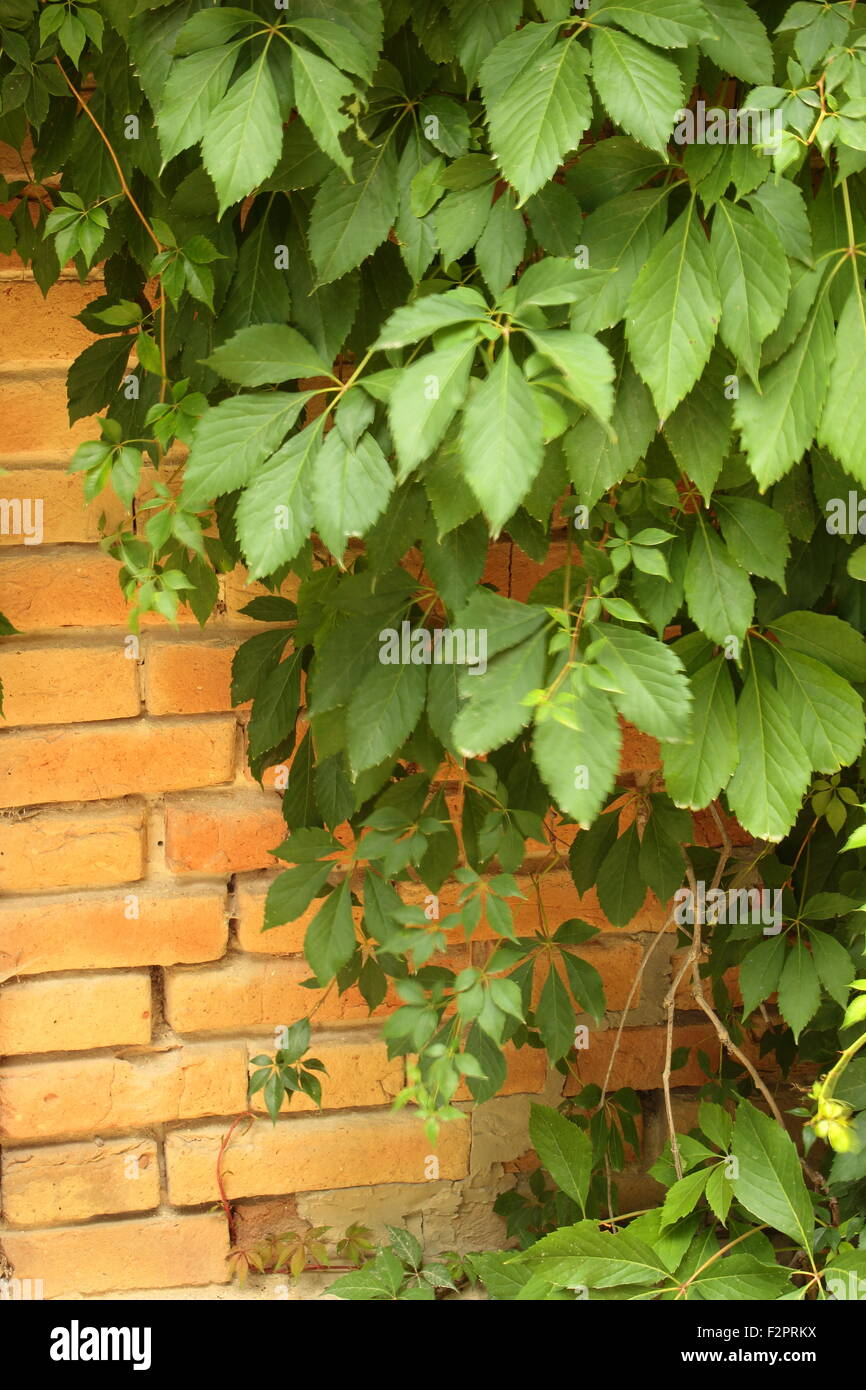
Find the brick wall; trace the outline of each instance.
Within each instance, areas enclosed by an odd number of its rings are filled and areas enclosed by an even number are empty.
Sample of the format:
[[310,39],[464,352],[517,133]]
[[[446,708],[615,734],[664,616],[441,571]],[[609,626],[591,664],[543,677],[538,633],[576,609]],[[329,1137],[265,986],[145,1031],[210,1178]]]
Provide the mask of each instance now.
[[[300,951],[305,922],[260,935],[263,902],[273,863],[268,851],[284,837],[277,793],[259,790],[244,767],[243,712],[232,712],[229,695],[231,653],[256,626],[239,612],[250,596],[240,574],[222,580],[218,610],[203,634],[187,612],[176,631],[158,617],[145,618],[139,648],[129,641],[115,563],[98,549],[98,515],[107,502],[84,507],[80,479],[64,472],[75,445],[92,431],[86,421],[67,428],[64,381],[67,364],[91,338],[73,317],[102,286],[66,275],[46,300],[13,257],[0,263],[0,496],[44,500],[44,539],[38,546],[0,535],[0,607],[22,634],[0,642],[7,717],[0,734],[0,1140],[2,1144],[2,1250],[19,1278],[42,1279],[46,1298],[227,1283],[228,1235],[222,1213],[215,1212],[217,1151],[232,1119],[245,1112],[248,1059],[312,1004]],[[238,1210],[240,1237],[301,1225],[406,1222],[432,1246],[475,1248],[500,1241],[503,1227],[489,1209],[526,1152],[529,1096],[557,1101],[563,1078],[548,1077],[538,1052],[514,1053],[505,1095],[445,1127],[434,1165],[419,1121],[388,1106],[404,1081],[402,1062],[390,1060],[358,992],[352,991],[317,1011],[315,1050],[329,1068],[321,1115],[304,1097],[274,1126],[263,1116],[233,1140],[224,1163],[226,1192]],[[546,879],[550,919],[581,916],[604,929],[583,951],[605,978],[611,1011],[579,1062],[585,1082],[603,1079],[616,1026],[642,952],[663,925],[666,913],[650,894],[628,933],[608,927],[591,892],[581,903],[566,873]],[[660,1146],[659,1090],[664,1048],[661,1006],[675,938],[670,932],[643,980],[612,1080],[642,1093],[646,1153],[634,1155],[621,1189],[639,1207],[652,1184],[642,1173]],[[520,553],[505,546],[492,553],[486,577],[522,597],[539,576]],[[654,743],[633,733],[627,738],[623,772],[644,780],[658,764]],[[716,1049],[701,1015],[682,1014],[676,1040]],[[464,960],[488,949],[483,940],[454,950]],[[692,1067],[679,1079],[693,1086],[702,1079]],[[535,927],[529,903],[518,926]]]

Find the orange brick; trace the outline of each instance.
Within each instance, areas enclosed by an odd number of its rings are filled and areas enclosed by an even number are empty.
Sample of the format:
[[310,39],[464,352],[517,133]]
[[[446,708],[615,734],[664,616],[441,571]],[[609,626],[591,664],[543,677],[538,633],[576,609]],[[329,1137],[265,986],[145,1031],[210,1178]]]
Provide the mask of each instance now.
[[158,1052],[128,1052],[122,1057],[74,1058],[48,1062],[26,1061],[10,1065],[0,1074],[0,1135],[7,1144],[129,1131],[149,1125],[240,1113],[246,1108],[247,1052],[243,1043],[173,1046]]
[[117,1140],[6,1150],[3,1161],[2,1188],[4,1218],[13,1226],[31,1226],[64,1224],[102,1215],[153,1210],[160,1203],[160,1186],[156,1144],[150,1139]]
[[[31,507],[14,508],[4,515],[4,525],[0,533],[0,546],[88,542],[96,542],[125,516],[125,507],[110,488],[91,503],[85,502],[83,474],[48,468],[13,468],[0,477],[0,498],[21,503],[31,498]],[[100,531],[99,520],[104,513],[106,526]],[[28,539],[35,535],[35,542]]]
[[167,863],[173,872],[181,874],[198,873],[226,875],[236,872],[273,866],[276,862],[268,852],[285,841],[287,832],[280,808],[280,801],[270,793],[232,789],[224,793],[172,797],[166,802],[165,843]]
[[132,794],[153,794],[187,787],[208,786],[229,781],[233,775],[236,725],[232,717],[207,716],[196,722],[174,719],[93,724],[85,727],[43,731],[12,731],[4,737],[4,764],[0,781],[0,806],[19,806],[78,800],[98,800]]
[[70,426],[68,417],[64,384],[65,372],[50,367],[20,371],[8,368],[0,377],[0,411],[3,421],[2,447],[0,461],[27,458],[54,463],[69,462],[80,443],[98,436],[98,427],[94,417],[87,417]]
[[94,547],[53,547],[21,548],[4,556],[0,568],[0,609],[22,634],[52,628],[118,626],[126,625],[128,609],[119,586],[117,561]]
[[654,771],[661,768],[661,758],[659,745],[656,739],[638,730],[620,718],[623,737],[619,771],[620,775],[631,772],[644,771]]
[[[289,1185],[294,1192],[329,1190],[368,1184],[424,1181],[431,1156],[438,1160],[437,1178],[452,1180],[467,1176],[471,1127],[465,1118],[443,1124],[435,1153],[416,1114],[405,1113],[329,1115],[280,1119],[275,1125],[263,1118],[234,1138],[226,1151],[223,1169],[226,1192],[229,1197],[278,1195]],[[181,1207],[217,1200],[215,1165],[224,1130],[213,1127],[173,1131],[166,1139],[166,1161],[170,1202]]]
[[[661,1089],[666,1047],[666,1030],[662,1027],[624,1028],[608,1089],[628,1087],[638,1090]],[[700,1085],[706,1081],[695,1053],[701,1048],[715,1065],[720,1055],[720,1044],[711,1023],[674,1027],[673,1048],[690,1047],[690,1055],[685,1067],[671,1074],[672,1086]],[[566,1083],[566,1094],[574,1094],[586,1084],[603,1084],[616,1038],[616,1028],[601,1032],[590,1031],[589,1048],[573,1054],[580,1081],[570,1076]]]
[[[130,610],[121,592],[118,581],[119,563],[95,546],[65,546],[17,547],[4,555],[0,567],[0,610],[23,633],[73,627],[127,626]],[[182,605],[177,614],[179,623],[196,623],[195,615]],[[142,626],[167,625],[160,615],[148,614],[142,617]]]
[[86,885],[97,887],[132,882],[142,876],[144,857],[144,810],[141,804],[122,805],[59,811],[48,809],[24,815],[18,820],[14,811],[0,818],[0,893],[14,893],[80,887]]
[[103,290],[100,284],[81,284],[76,281],[63,281],[54,285],[46,298],[33,280],[5,281],[0,292],[0,307],[4,328],[1,362],[5,366],[12,362],[24,365],[34,362],[66,365],[98,339],[75,318]]
[[44,1297],[48,1299],[93,1295],[139,1289],[177,1288],[229,1282],[227,1267],[228,1233],[223,1214],[204,1213],[186,1216],[163,1216],[62,1228],[4,1233],[3,1244],[17,1277],[43,1280]]
[[[349,1037],[316,1037],[310,1053],[324,1063],[328,1073],[320,1075],[322,1086],[322,1109],[328,1110],[389,1105],[404,1084],[403,1060],[398,1057],[389,1060],[386,1045],[375,1035],[360,1037],[356,1035]],[[315,1103],[303,1093],[297,1093],[283,1103],[282,1110],[291,1114],[300,1111],[318,1111]],[[263,1053],[268,1056],[273,1050],[269,1044],[266,1049],[261,1042],[249,1045],[250,1059]],[[266,1109],[261,1090],[253,1097],[253,1109],[265,1113]]]
[[238,642],[216,639],[187,641],[153,637],[148,639],[144,654],[147,709],[153,715],[218,713],[233,708],[230,694],[232,661]]
[[7,983],[0,994],[0,1053],[8,1056],[59,1051],[71,1051],[117,1045],[148,1043],[151,1035],[151,997],[150,978],[147,972],[131,973],[85,976]]
[[141,712],[137,662],[127,657],[126,650],[119,641],[112,645],[69,644],[65,642],[55,645],[4,644],[0,651],[0,680],[4,685],[4,723],[10,727],[72,723],[134,717]]
[[217,959],[225,952],[228,936],[225,891],[201,886],[177,892],[169,887],[141,886],[134,893],[96,892],[76,896],[0,899],[0,963],[16,974],[30,975],[52,971],[107,969],[130,966],[186,964]]
[[483,583],[492,584],[504,595],[524,602],[542,578],[565,564],[567,555],[567,544],[563,541],[553,541],[545,559],[540,565],[534,562],[517,546],[505,540],[490,546],[482,579]]
[[[245,1028],[260,1029],[287,1026],[308,1012],[322,995],[303,987],[301,981],[311,978],[309,968],[302,959],[263,959],[235,956],[216,965],[197,968],[180,968],[166,973],[165,988],[166,1018],[178,1033],[221,1032]],[[317,1008],[315,1019],[317,1025],[359,1023],[367,1022],[371,1016],[360,991],[354,986],[341,995],[332,989]],[[435,964],[458,970],[468,963],[468,953],[456,951],[436,958]],[[374,1012],[372,1018],[383,1017],[399,1004],[392,989]]]

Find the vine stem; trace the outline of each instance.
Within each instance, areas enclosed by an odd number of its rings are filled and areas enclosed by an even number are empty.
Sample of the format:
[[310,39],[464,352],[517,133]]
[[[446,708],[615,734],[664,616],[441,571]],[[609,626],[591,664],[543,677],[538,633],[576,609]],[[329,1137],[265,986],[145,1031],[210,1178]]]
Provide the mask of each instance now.
[[116,170],[124,194],[159,252],[165,249],[140,207],[130,189],[122,168],[107,134],[68,76],[59,58],[55,57],[54,61],[69,88],[82,110],[93,124],[106,147]]
[[[55,56],[53,60],[79,106],[94,126],[105,146],[114,166],[124,195],[142,224],[155,247],[158,254],[164,252],[165,248],[132,193],[117,155],[106,132],[67,74],[59,58]],[[160,338],[159,345],[161,369],[160,402],[164,402],[167,382],[166,327],[166,297],[164,288],[160,280],[161,295],[160,308]]]

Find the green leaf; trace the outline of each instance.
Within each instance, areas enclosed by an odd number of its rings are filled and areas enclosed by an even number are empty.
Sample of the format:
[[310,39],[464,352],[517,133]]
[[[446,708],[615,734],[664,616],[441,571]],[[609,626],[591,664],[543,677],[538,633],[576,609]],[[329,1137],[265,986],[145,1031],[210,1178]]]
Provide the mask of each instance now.
[[708,505],[723,465],[730,452],[732,428],[731,405],[725,394],[725,384],[721,378],[727,365],[714,354],[707,369],[692,389],[664,422],[664,433],[672,454],[682,471],[697,484],[704,501]]
[[761,185],[748,199],[751,209],[760,220],[777,235],[787,254],[808,265],[812,265],[812,234],[803,194],[796,184],[783,178],[776,181],[769,180]]
[[737,562],[750,573],[768,578],[784,589],[785,569],[790,550],[789,535],[781,515],[772,508],[753,499],[736,496],[718,496],[713,502],[729,551]]
[[780,934],[755,946],[745,957],[740,966],[740,984],[742,995],[743,1019],[748,1018],[755,1008],[777,990],[786,957],[787,945],[785,934]]
[[600,1231],[595,1221],[582,1221],[572,1226],[557,1230],[543,1237],[522,1255],[522,1261],[552,1283],[567,1287],[613,1288],[629,1285],[647,1286],[669,1277],[667,1269],[652,1248],[625,1229],[619,1230],[616,1234]]
[[568,677],[563,688],[576,696],[577,703],[569,712],[579,727],[578,732],[551,717],[535,726],[533,738],[533,758],[544,782],[559,806],[585,828],[595,819],[612,790],[618,769],[621,745],[621,732],[614,707],[606,694],[584,683],[580,687]]
[[298,865],[283,872],[270,884],[265,906],[263,930],[268,930],[301,917],[324,884],[334,866],[331,862],[313,862]]
[[352,956],[356,942],[349,883],[345,879],[327,898],[308,928],[304,940],[304,955],[319,984],[324,984],[333,978]]
[[683,741],[689,738],[691,694],[681,661],[674,651],[650,635],[628,628],[606,624],[593,630],[597,636],[589,651],[603,668],[613,675],[618,689],[613,692],[613,699],[623,717],[660,740]]
[[562,954],[571,991],[577,1005],[591,1015],[598,1025],[603,1018],[606,1006],[604,986],[601,975],[594,967],[580,957],[566,950]]
[[210,47],[172,64],[159,106],[157,119],[160,143],[164,164],[168,163],[180,152],[199,141],[205,133],[212,113],[224,95],[238,56],[237,46]]
[[101,410],[112,402],[121,385],[133,342],[131,336],[123,335],[103,338],[85,348],[74,361],[67,374],[68,411],[70,424]]
[[408,663],[390,665],[377,662],[358,685],[347,712],[348,754],[354,776],[383,762],[400,748],[414,728],[424,708],[427,684],[426,666]]
[[866,306],[858,277],[854,289],[843,307],[836,332],[836,352],[818,438],[859,482],[866,483],[866,424],[863,411],[856,409],[866,387]]
[[786,646],[774,646],[772,650],[776,667],[776,682],[780,695],[790,711],[795,728],[809,757],[812,768],[831,774],[856,761],[863,747],[864,735],[863,701],[849,683],[824,664]]
[[543,455],[541,422],[531,389],[506,344],[486,379],[473,394],[465,412],[461,443],[463,472],[490,523],[492,531],[496,536],[524,498],[541,466]]
[[627,308],[626,333],[635,367],[651,389],[660,418],[665,419],[691,389],[708,362],[722,309],[713,258],[693,200],[652,251],[632,289]]
[[758,661],[765,653],[753,652],[751,666],[737,705],[740,761],[727,790],[729,806],[743,827],[756,837],[776,841],[782,839],[794,822],[811,775],[811,763],[793,724],[787,703],[777,691],[770,675],[769,659]]
[[827,393],[829,381],[828,363],[832,361],[834,347],[832,314],[829,297],[820,294],[805,326],[792,346],[775,364],[762,374],[760,396],[751,382],[743,383],[734,406],[734,417],[750,467],[762,491],[784,475],[794,463],[798,462],[814,436]]
[[595,338],[588,334],[566,330],[529,331],[528,336],[538,351],[555,365],[563,375],[565,387],[574,400],[585,407],[599,420],[605,422],[610,420],[614,402],[613,387],[614,365],[608,350]]
[[709,523],[699,514],[697,526],[692,538],[685,575],[685,594],[690,614],[696,625],[716,644],[724,645],[731,636],[741,642],[753,618],[755,599],[754,591],[747,574],[732,558],[727,547]]
[[722,307],[720,333],[723,341],[757,384],[761,343],[779,325],[787,303],[790,284],[788,263],[781,243],[766,225],[759,222],[754,214],[722,197],[717,206],[713,221],[711,245],[716,267]]
[[592,1144],[587,1134],[553,1108],[533,1103],[530,1110],[529,1133],[532,1144],[543,1164],[559,1188],[574,1200],[585,1213],[593,1163]]
[[698,809],[708,805],[726,785],[739,759],[734,693],[729,667],[725,658],[720,655],[691,675],[690,683],[693,699],[693,742],[662,745],[662,753],[666,788],[677,805]]
[[848,623],[831,615],[800,610],[787,613],[771,622],[770,627],[785,647],[801,653],[827,665],[841,677],[856,684],[866,682],[866,642]]
[[282,126],[277,91],[264,54],[240,76],[207,117],[202,140],[202,160],[217,189],[220,214],[247,194],[272,172],[279,158],[282,145]]
[[389,418],[399,460],[401,481],[421,462],[430,455],[442,439],[454,415],[464,400],[475,350],[475,342],[464,342],[427,354],[403,370],[389,400]]
[[794,1144],[781,1126],[746,1102],[738,1106],[733,1133],[732,1152],[738,1161],[739,1175],[731,1180],[736,1198],[754,1216],[790,1237],[807,1250],[811,1249],[811,1236],[814,1229],[814,1216]]
[[320,148],[347,174],[351,173],[351,161],[341,146],[339,134],[351,125],[351,117],[342,110],[343,99],[354,94],[353,81],[329,62],[306,49],[291,43],[293,79],[298,112],[312,132]]
[[466,700],[454,723],[451,736],[455,745],[463,757],[475,757],[500,746],[515,737],[531,721],[532,709],[522,702],[525,696],[543,684],[546,661],[546,635],[543,629],[521,643],[492,658],[485,672],[463,674],[461,681],[461,692]]
[[545,1047],[551,1059],[556,1062],[574,1046],[575,1013],[564,985],[552,961],[535,1010],[536,1023]]
[[491,183],[449,193],[443,200],[433,214],[437,236],[443,259],[446,263],[460,259],[477,243],[483,232],[491,215],[493,187]]
[[812,950],[812,956],[820,981],[831,996],[842,1008],[846,1005],[849,989],[855,974],[855,969],[848,952],[839,940],[825,932],[809,928],[808,935]]
[[259,468],[238,502],[235,514],[237,535],[252,578],[270,574],[294,558],[307,539],[312,525],[312,507],[310,501],[311,467],[320,447],[321,423],[319,419],[291,439]]
[[187,510],[197,510],[210,504],[214,497],[240,489],[251,480],[255,470],[278,446],[313,393],[309,392],[289,393],[274,392],[262,395],[236,396],[223,401],[208,410],[197,425],[191,453],[185,467],[182,500]]
[[683,86],[679,70],[673,62],[659,55],[634,38],[615,30],[599,27],[592,31],[592,78],[600,99],[614,121],[643,144],[664,155],[677,113],[683,103]]
[[599,900],[606,917],[615,926],[624,927],[632,920],[644,902],[646,887],[640,868],[641,845],[634,822],[613,843],[599,869],[596,884]]
[[295,653],[277,666],[269,675],[254,701],[252,714],[248,728],[248,742],[250,757],[255,759],[281,743],[286,736],[292,732],[297,714],[300,696],[300,671],[301,653]]
[[334,170],[318,189],[309,225],[309,241],[320,284],[327,284],[343,276],[367,259],[386,238],[393,222],[398,196],[397,164],[391,141],[387,138],[381,147],[366,152],[354,160],[354,183],[340,170]]
[[493,296],[499,295],[510,283],[518,266],[524,255],[526,240],[526,227],[522,215],[515,206],[510,195],[506,192],[494,202],[484,229],[476,245],[476,261]]
[[638,274],[665,231],[665,205],[670,189],[663,187],[627,193],[607,201],[587,218],[578,241],[587,247],[588,266],[579,272],[584,291],[572,312],[572,327],[592,333],[612,326],[623,318],[631,291]]
[[670,1226],[692,1212],[703,1194],[711,1173],[710,1168],[699,1168],[676,1182],[668,1189],[662,1209],[662,1226]]
[[666,903],[681,885],[685,874],[684,862],[678,843],[670,838],[661,825],[657,816],[651,815],[645,827],[639,853],[639,875],[641,882],[648,885],[662,904]]
[[482,296],[473,288],[461,287],[442,294],[426,295],[403,307],[398,308],[387,320],[375,344],[377,349],[392,349],[408,346],[443,329],[470,322],[481,322],[487,318],[488,308]]
[[389,465],[379,446],[370,434],[364,434],[352,449],[348,446],[335,428],[330,433],[317,459],[313,479],[313,506],[316,528],[328,548],[338,561],[342,559],[347,539],[352,536],[363,536],[385,509],[394,487],[394,479]]
[[614,408],[610,423],[614,438],[595,418],[585,417],[564,435],[564,449],[569,475],[574,485],[578,501],[590,508],[612,487],[621,482],[645,454],[656,432],[657,419],[649,392],[626,357],[618,385]]
[[774,70],[772,49],[763,24],[746,0],[701,0],[711,22],[699,41],[701,49],[723,73],[730,73],[747,83],[771,84]]
[[665,47],[683,48],[692,45],[708,32],[708,26],[702,5],[695,0],[602,0],[591,7],[590,20],[597,24],[614,23],[650,43]]
[[453,26],[455,47],[468,82],[472,83],[482,63],[498,42],[515,29],[520,19],[523,0],[453,0],[449,7]]
[[507,181],[516,188],[523,202],[550,180],[566,154],[577,147],[592,117],[592,102],[585,75],[588,65],[586,52],[571,38],[559,40],[559,24],[537,25],[531,23],[502,40],[484,62],[480,76],[493,153]]
[[264,323],[242,328],[205,359],[208,366],[230,381],[250,387],[321,375],[330,375],[330,369],[301,334],[285,324]]
[[796,1041],[806,1025],[816,1012],[821,1000],[821,992],[817,970],[812,956],[801,941],[797,941],[787,953],[778,985],[778,1004],[780,1012],[790,1026]]
[[277,666],[290,635],[287,629],[277,629],[258,633],[241,644],[233,657],[232,670],[231,700],[233,705],[237,705],[255,697],[269,675]]

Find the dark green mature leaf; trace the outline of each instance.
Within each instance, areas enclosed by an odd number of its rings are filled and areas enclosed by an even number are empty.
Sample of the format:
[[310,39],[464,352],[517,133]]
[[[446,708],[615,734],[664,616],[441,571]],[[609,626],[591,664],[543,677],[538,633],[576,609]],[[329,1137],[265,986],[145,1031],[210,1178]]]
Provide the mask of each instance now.
[[317,191],[309,228],[310,245],[320,284],[326,284],[340,278],[360,264],[385,240],[393,221],[398,191],[397,164],[391,140],[386,137],[381,146],[357,157],[354,162],[353,183],[341,170],[334,170]]
[[326,984],[345,965],[352,955],[356,944],[349,885],[345,879],[327,898],[309,926],[305,935],[304,952],[311,969],[320,984]]
[[811,775],[810,761],[794,726],[788,705],[775,688],[767,663],[753,660],[737,705],[737,717],[740,751],[740,761],[727,790],[729,805],[741,824],[754,836],[774,841],[781,840],[793,823]]
[[120,387],[134,340],[129,335],[105,337],[85,348],[69,369],[67,376],[68,413],[71,424],[112,404]]
[[699,809],[709,804],[726,785],[736,767],[740,754],[737,734],[735,701],[729,666],[721,654],[691,675],[690,683],[693,699],[693,742],[661,745],[667,790],[677,805]]
[[425,703],[427,680],[426,666],[409,663],[384,664],[380,661],[370,669],[358,686],[350,703],[347,716],[348,736],[348,754],[354,776],[379,764],[398,750],[415,727]]
[[715,644],[724,645],[732,636],[741,643],[752,620],[755,600],[754,591],[746,572],[732,557],[727,547],[708,523],[700,516],[693,536],[685,576],[685,593],[690,613],[695,623]]

